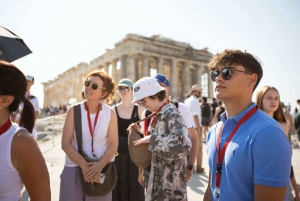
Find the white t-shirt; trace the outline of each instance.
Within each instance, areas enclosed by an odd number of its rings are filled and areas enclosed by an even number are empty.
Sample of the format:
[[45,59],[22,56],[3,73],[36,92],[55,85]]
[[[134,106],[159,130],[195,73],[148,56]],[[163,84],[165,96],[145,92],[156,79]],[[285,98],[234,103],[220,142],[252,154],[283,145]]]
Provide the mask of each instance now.
[[[185,103],[185,104],[188,108],[192,115],[192,117],[196,115],[198,116],[199,124],[201,126],[202,126],[201,121],[201,110],[200,106],[199,101],[196,97],[197,96],[192,95],[187,99],[186,99],[184,103]],[[194,123],[195,127],[197,125],[195,121]]]
[[[190,128],[195,127],[194,124],[194,122],[191,114],[189,110],[185,104],[180,102],[179,101],[178,108],[178,109],[183,118],[184,121],[186,126],[188,127],[186,128]],[[140,123],[141,127],[141,131],[144,132],[144,121],[143,121]],[[145,118],[146,112],[148,110],[144,110],[142,114],[142,119]],[[150,125],[151,122],[150,121],[148,125]],[[149,132],[149,128],[148,126],[148,130]],[[151,120],[152,122],[152,119]]]

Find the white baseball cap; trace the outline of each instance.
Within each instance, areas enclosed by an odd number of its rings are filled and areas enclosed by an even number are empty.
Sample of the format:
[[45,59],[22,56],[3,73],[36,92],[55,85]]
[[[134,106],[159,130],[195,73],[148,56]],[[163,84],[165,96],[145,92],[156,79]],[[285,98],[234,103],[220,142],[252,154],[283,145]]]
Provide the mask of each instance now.
[[154,77],[146,77],[142,78],[135,83],[134,82],[133,89],[133,101],[131,102],[135,103],[140,100],[146,97],[154,95],[163,90],[165,90],[165,88],[161,87]]

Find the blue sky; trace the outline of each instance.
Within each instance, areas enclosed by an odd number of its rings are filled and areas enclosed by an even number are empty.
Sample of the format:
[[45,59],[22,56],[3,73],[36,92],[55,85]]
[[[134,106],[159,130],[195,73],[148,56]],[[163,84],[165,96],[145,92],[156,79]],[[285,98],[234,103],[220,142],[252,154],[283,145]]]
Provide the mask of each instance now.
[[50,1],[40,0],[0,0],[0,25],[9,29],[23,39],[33,52],[32,54],[13,62],[18,67],[25,73],[35,76],[36,82],[31,91],[39,97],[41,107],[43,103],[43,87],[42,82],[46,82],[81,62],[89,62],[104,53],[106,48],[113,48],[115,43],[122,39],[129,33],[134,33],[146,36],[157,34],[180,41],[190,43],[194,48],[201,49],[207,47],[209,51],[215,54],[227,48],[241,49],[253,54],[259,58],[263,65],[264,75],[258,88],[267,85],[273,85],[279,90],[282,101],[291,103],[293,110],[296,105],[296,100],[300,98],[300,69],[297,65],[300,65],[300,0],[276,0],[262,1],[256,0],[240,1],[236,0],[220,1],[194,0],[153,0],[149,1],[133,0],[129,1],[125,0],[94,0],[54,0]]

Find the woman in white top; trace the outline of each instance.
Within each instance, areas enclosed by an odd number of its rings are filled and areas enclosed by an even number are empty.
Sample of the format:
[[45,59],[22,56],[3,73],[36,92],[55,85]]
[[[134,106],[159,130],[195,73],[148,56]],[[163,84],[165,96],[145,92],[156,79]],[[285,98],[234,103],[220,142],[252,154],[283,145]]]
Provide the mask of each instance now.
[[74,130],[74,107],[72,106],[68,109],[63,129],[62,140],[62,148],[66,154],[65,166],[61,175],[60,198],[61,201],[70,200],[103,200],[107,201],[112,199],[112,194],[111,192],[103,196],[87,196],[81,188],[77,168],[80,167],[87,182],[99,182],[99,175],[104,167],[110,162],[114,160],[114,154],[116,153],[118,145],[118,134],[116,112],[103,102],[103,100],[113,95],[113,92],[115,84],[109,75],[102,71],[94,71],[88,75],[85,84],[84,96],[86,100],[79,103],[81,108],[82,140],[82,149],[91,159],[101,159],[97,162],[92,162],[88,163],[79,153],[77,150],[77,143]]
[[[31,201],[50,201],[51,199],[49,174],[43,157],[38,146],[31,133],[34,126],[34,110],[32,105],[29,100],[25,98],[27,81],[23,73],[13,65],[6,62],[0,61],[0,157],[0,201],[16,201],[20,200],[22,188],[24,184]],[[11,113],[17,110],[21,102],[23,102],[24,106],[19,123],[19,125],[11,122],[10,117]]]
[[[281,126],[283,130],[287,137],[288,139],[289,131],[289,126],[285,117],[280,100],[279,92],[278,91],[275,87],[271,86],[263,86],[257,93],[256,98],[256,102],[259,108],[271,117],[275,119]],[[288,188],[288,201],[292,200],[299,201],[300,201],[299,193],[295,177],[293,173],[293,168],[292,170],[290,183],[294,190],[295,195],[294,199],[291,191],[291,187]]]

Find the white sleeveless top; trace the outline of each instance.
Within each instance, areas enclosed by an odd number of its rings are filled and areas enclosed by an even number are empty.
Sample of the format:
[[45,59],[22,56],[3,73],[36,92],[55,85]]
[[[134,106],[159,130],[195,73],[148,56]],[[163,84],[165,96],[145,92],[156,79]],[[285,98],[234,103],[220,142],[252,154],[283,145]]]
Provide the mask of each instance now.
[[0,136],[0,191],[0,201],[16,201],[20,199],[21,195],[21,191],[23,187],[23,183],[19,174],[19,173],[14,167],[11,160],[11,148],[12,140],[15,134],[19,131],[26,128],[19,127],[19,125],[14,123],[13,124],[6,132],[1,135]]
[[[89,127],[88,125],[87,112],[84,107],[84,102],[80,102],[81,111],[82,133],[82,150],[91,158],[96,159],[100,159],[104,154],[108,146],[107,141],[108,127],[110,119],[111,113],[111,107],[106,104],[102,103],[102,109],[99,114],[97,123],[95,128],[94,135],[94,141],[93,139],[94,147],[94,152],[96,156],[95,158],[92,154],[92,146],[91,148],[92,139],[90,133]],[[66,154],[65,161],[65,166],[69,167],[73,167],[77,166]],[[75,149],[78,150],[77,142],[76,137],[76,133],[74,129],[74,138],[72,144]],[[97,114],[90,114],[92,128],[94,128],[94,123],[96,115]],[[109,161],[114,161],[114,157]]]

